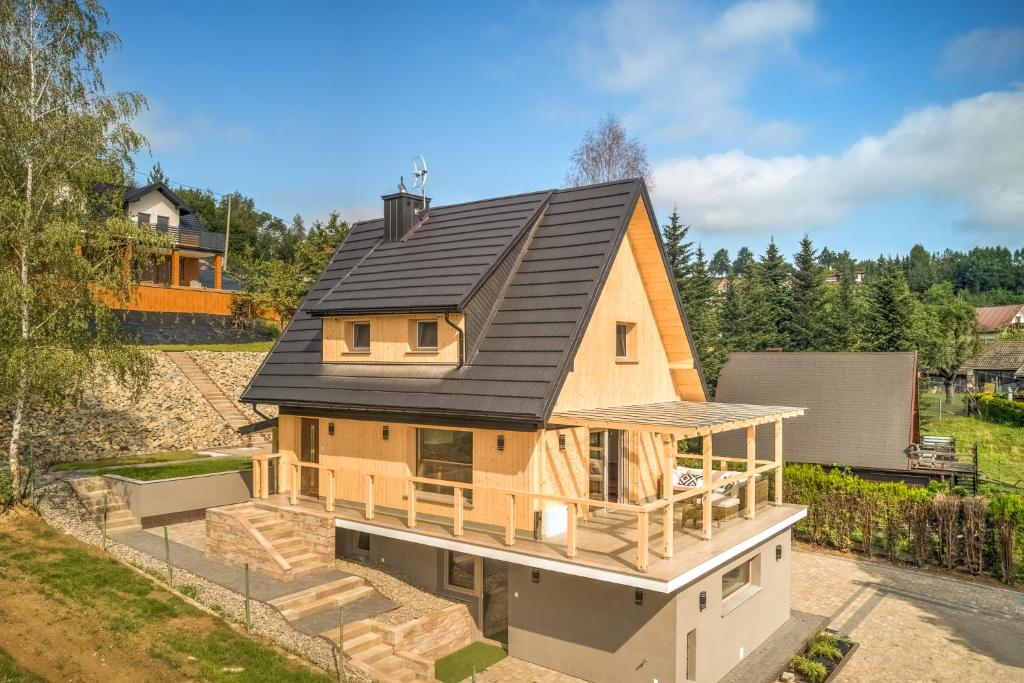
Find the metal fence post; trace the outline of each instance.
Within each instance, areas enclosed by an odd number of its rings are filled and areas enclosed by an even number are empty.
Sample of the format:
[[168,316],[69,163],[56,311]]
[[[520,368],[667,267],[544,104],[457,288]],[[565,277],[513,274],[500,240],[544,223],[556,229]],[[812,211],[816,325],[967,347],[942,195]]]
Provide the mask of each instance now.
[[343,632],[344,626],[344,606],[339,606],[339,637],[338,646],[339,680],[347,680],[347,675],[344,666],[344,636]]
[[173,587],[173,574],[171,560],[168,530],[166,524],[164,527],[164,533],[165,553],[168,576],[168,584]]
[[249,564],[245,562],[244,567],[245,599],[245,623],[247,632],[251,631],[250,604],[250,571]]
[[107,526],[108,504],[108,494],[104,494],[103,501],[102,526],[103,544],[103,549],[105,552],[107,545]]

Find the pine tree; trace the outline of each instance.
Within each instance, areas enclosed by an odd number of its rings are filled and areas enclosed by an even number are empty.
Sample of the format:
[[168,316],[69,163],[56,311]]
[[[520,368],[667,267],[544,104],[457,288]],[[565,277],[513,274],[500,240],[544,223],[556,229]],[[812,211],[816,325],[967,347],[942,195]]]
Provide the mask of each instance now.
[[816,262],[816,254],[810,239],[805,235],[800,244],[800,250],[795,256],[795,270],[790,291],[791,306],[788,332],[791,349],[799,351],[823,350],[829,345],[826,337],[825,306],[826,288],[823,268]]
[[862,345],[861,326],[863,317],[861,296],[855,278],[854,266],[848,252],[843,252],[836,261],[835,269],[840,275],[839,286],[829,293],[826,316],[829,335],[829,348],[833,351],[857,351]]
[[744,275],[754,265],[755,261],[754,255],[750,249],[744,246],[740,248],[732,265],[732,274],[737,275]]
[[726,276],[731,275],[733,271],[728,250],[723,247],[715,252],[709,264],[709,270],[713,275],[720,276]]
[[918,336],[917,332],[920,319],[919,304],[910,292],[901,268],[896,261],[880,258],[876,272],[867,284],[867,302],[864,329],[864,340],[869,350],[878,351],[909,351],[915,348]]
[[789,349],[791,346],[788,333],[791,304],[790,287],[790,269],[773,240],[771,240],[762,258],[752,269],[752,284],[756,291],[751,291],[752,295],[757,295],[748,303],[754,308],[752,312],[756,318],[764,318],[768,321],[766,325],[764,344],[766,348],[774,348]]
[[148,184],[162,183],[166,185],[169,183],[169,180],[163,171],[159,162],[156,162],[148,174]]
[[681,292],[684,288],[684,281],[688,279],[692,273],[693,242],[685,242],[686,237],[689,231],[689,226],[682,224],[677,209],[675,207],[667,225],[663,225],[663,236],[665,245],[666,255],[674,277]]
[[719,308],[715,280],[708,269],[703,250],[699,245],[696,250],[690,276],[684,283],[685,289],[680,290],[686,294],[681,296],[699,360],[704,371],[705,377],[711,386],[715,384],[722,359],[722,346],[719,333]]

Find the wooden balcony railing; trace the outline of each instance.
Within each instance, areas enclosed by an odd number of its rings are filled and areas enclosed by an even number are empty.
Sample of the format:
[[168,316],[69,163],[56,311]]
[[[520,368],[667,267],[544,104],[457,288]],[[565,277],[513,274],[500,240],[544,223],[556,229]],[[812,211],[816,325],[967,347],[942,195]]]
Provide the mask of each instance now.
[[[278,457],[279,467],[289,467],[287,491],[291,505],[298,505],[302,469],[314,469],[326,475],[326,489],[323,502],[325,512],[333,512],[337,500],[361,505],[364,520],[373,520],[379,508],[375,492],[384,481],[397,482],[405,492],[402,501],[406,527],[416,529],[418,518],[418,503],[423,494],[417,486],[440,486],[452,489],[451,533],[458,538],[465,534],[466,491],[477,501],[485,494],[504,500],[501,517],[489,520],[494,526],[503,527],[505,546],[516,544],[516,511],[524,504],[529,511],[537,500],[566,506],[567,526],[565,537],[565,554],[569,559],[577,556],[579,538],[578,527],[579,518],[589,519],[592,507],[636,516],[636,570],[646,572],[649,563],[650,515],[661,512],[663,516],[662,557],[672,558],[674,538],[673,522],[676,505],[698,497],[703,499],[703,537],[711,538],[711,495],[723,482],[712,482],[710,463],[714,460],[723,463],[745,463],[748,469],[734,474],[728,482],[746,482],[744,514],[748,519],[756,515],[754,479],[760,475],[775,470],[781,473],[781,460],[768,462],[742,458],[716,456],[705,460],[705,486],[677,492],[667,489],[662,498],[645,504],[619,503],[413,476],[398,476],[341,468],[318,463],[300,462],[293,455],[283,458],[277,455],[254,457],[254,498],[267,496],[268,469],[270,460]],[[341,479],[346,477],[347,491],[360,490],[359,500],[335,498]],[[775,503],[781,503],[781,486],[777,483]],[[426,500],[432,502],[437,494],[426,494]],[[361,485],[351,486],[361,480]]]

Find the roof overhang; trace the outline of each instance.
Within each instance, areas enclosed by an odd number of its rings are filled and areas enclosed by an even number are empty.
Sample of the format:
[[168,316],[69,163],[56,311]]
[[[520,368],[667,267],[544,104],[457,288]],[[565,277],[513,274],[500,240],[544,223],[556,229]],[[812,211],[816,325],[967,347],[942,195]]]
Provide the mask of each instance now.
[[548,422],[548,427],[563,426],[587,427],[593,429],[615,429],[673,434],[680,439],[713,434],[718,432],[735,430],[804,415],[805,408],[704,402],[677,401],[661,403],[553,412]]
[[411,307],[407,306],[395,307],[377,306],[370,308],[325,308],[319,309],[314,306],[308,309],[309,316],[318,318],[325,317],[363,315],[390,314],[406,313],[411,314],[434,313],[446,313],[461,312],[461,308],[455,304],[448,305],[419,306]]

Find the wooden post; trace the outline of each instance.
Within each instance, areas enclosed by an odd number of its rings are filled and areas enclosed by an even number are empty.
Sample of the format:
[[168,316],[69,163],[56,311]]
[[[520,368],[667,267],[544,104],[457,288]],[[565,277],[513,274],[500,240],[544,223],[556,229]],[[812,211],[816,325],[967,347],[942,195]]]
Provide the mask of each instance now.
[[223,256],[219,254],[215,254],[214,259],[214,289],[218,290],[222,289]]
[[171,559],[169,540],[168,529],[166,525],[163,527],[164,535],[165,555],[168,577],[168,585],[173,587],[173,573]]
[[674,441],[671,435],[662,435],[665,454],[665,466],[663,476],[662,495],[668,501],[663,511],[663,553],[666,558],[672,558],[674,550],[674,537],[673,518],[674,514],[673,487],[673,473],[675,460]]
[[[228,195],[225,238],[224,251],[224,265],[226,268],[228,259],[230,239],[232,199],[232,195]],[[281,324],[285,324],[283,320]]]
[[455,536],[463,536],[464,516],[463,491],[461,488],[455,487],[453,491],[454,497],[454,507],[453,532]]
[[367,519],[374,519],[374,477],[371,473],[366,476],[366,496],[364,517]]
[[637,570],[641,572],[646,572],[648,565],[648,543],[649,539],[648,518],[648,513],[645,511],[639,511],[637,521]]
[[298,464],[292,464],[292,475],[290,485],[290,505],[297,505],[298,495],[298,487],[300,475],[300,468]]
[[516,502],[514,494],[509,494],[508,497],[509,502],[508,507],[508,514],[505,531],[505,545],[510,546],[514,545],[515,539],[515,512]]
[[172,249],[171,254],[171,265],[170,282],[171,286],[180,286],[180,251],[177,249]]
[[775,420],[775,428],[774,457],[776,465],[775,476],[775,489],[774,502],[781,505],[783,501],[783,482],[782,429],[782,419]]
[[252,460],[252,475],[253,497],[254,499],[262,497],[261,494],[261,490],[262,478],[260,473],[261,469],[261,460],[254,458]]
[[333,468],[328,470],[328,482],[327,495],[325,499],[325,512],[333,512],[335,503],[335,482],[336,478],[335,471]]
[[247,632],[251,631],[250,604],[250,571],[249,564],[245,562],[244,567],[245,606],[245,623]]
[[745,503],[745,517],[752,520],[755,516],[755,481],[753,475],[755,469],[756,441],[756,427],[753,425],[747,427],[746,434],[746,468],[749,476],[746,480]]
[[577,513],[576,504],[572,503],[567,503],[567,523],[566,546],[566,553],[568,558],[575,558],[577,554]]
[[261,493],[260,498],[265,499],[270,495],[270,471],[271,463],[269,459],[261,460],[261,468],[260,472],[261,474],[260,491]]
[[[707,434],[702,437],[702,448],[703,486],[709,487],[712,481],[712,473],[713,439],[711,434]],[[704,539],[709,540],[712,534],[712,489],[710,488],[702,495],[702,535]]]
[[407,484],[407,526],[410,528],[416,528],[416,492],[415,483],[410,480]]

